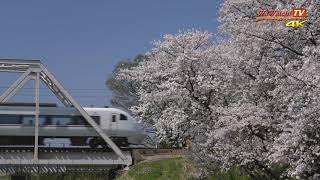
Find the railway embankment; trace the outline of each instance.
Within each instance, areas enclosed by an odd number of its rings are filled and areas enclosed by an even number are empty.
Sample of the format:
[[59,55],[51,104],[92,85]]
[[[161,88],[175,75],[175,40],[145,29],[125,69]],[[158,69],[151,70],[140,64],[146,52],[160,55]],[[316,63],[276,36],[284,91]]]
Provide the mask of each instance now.
[[129,170],[123,171],[118,172],[118,177],[117,175],[116,180],[140,180],[159,179],[168,180],[172,179],[176,180],[194,179],[196,175],[196,167],[194,163],[186,157],[187,151],[183,149],[133,149],[132,152],[133,161],[134,165],[130,166]]
[[154,161],[168,159],[185,157],[187,153],[188,152],[184,149],[133,149],[132,152],[133,164],[137,164],[143,162]]
[[124,171],[120,172],[116,178],[116,180],[177,180],[196,179],[196,175],[197,171],[196,167],[193,162],[183,157],[178,157],[174,158],[164,159],[158,160],[154,159],[150,160],[145,160],[138,163],[130,167],[129,171]]

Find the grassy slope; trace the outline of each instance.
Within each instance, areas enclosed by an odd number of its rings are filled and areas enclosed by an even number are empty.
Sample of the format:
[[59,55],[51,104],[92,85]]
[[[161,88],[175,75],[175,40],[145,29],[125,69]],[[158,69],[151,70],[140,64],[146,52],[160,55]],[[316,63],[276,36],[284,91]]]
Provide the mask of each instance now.
[[10,180],[10,177],[9,176],[0,174],[0,180]]
[[[132,166],[129,171],[120,176],[115,180],[181,180],[196,179],[195,174],[197,170],[195,164],[191,161],[184,158],[172,158],[174,159],[169,159],[142,163]],[[210,180],[251,180],[251,178],[245,175],[242,175],[239,169],[235,168],[225,173],[217,174],[206,179]]]
[[193,174],[195,170],[194,165],[189,161],[183,158],[174,158],[172,159],[162,160],[149,162],[145,162],[132,166],[129,171],[123,174],[116,179],[119,180],[155,180],[153,179],[160,180],[179,180],[194,179]]

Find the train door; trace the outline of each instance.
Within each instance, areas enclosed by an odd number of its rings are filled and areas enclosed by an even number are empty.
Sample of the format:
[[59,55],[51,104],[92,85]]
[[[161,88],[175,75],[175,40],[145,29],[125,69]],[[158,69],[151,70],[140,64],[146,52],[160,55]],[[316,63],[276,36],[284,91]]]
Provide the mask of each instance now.
[[113,113],[111,115],[110,128],[112,135],[116,135],[116,133],[118,129],[119,118],[119,114]]

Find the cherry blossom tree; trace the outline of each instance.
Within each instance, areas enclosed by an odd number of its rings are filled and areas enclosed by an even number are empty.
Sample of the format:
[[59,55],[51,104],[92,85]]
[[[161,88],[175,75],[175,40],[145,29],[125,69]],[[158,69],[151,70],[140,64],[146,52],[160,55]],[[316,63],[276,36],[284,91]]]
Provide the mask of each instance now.
[[[183,144],[186,138],[193,139],[196,158],[216,170],[225,170],[235,166],[239,166],[252,176],[267,179],[275,179],[284,178],[288,175],[303,178],[318,178],[320,170],[319,104],[320,86],[320,49],[319,45],[320,23],[318,11],[319,0],[285,1],[275,0],[262,3],[255,0],[224,0],[221,5],[220,18],[220,32],[225,34],[226,40],[212,40],[212,34],[195,30],[183,32],[173,35],[165,35],[163,39],[154,43],[154,48],[147,53],[147,58],[135,67],[119,72],[118,78],[137,82],[139,86],[138,92],[139,104],[131,109],[144,120],[154,125],[160,138],[164,141]],[[303,28],[296,29],[284,26],[285,21],[257,21],[256,17],[258,9],[286,9],[290,10],[294,7],[305,7],[308,11],[308,19]],[[276,174],[272,168],[279,163],[288,166],[287,171],[282,174]]]
[[148,54],[148,60],[140,63],[140,65],[129,70],[123,70],[118,77],[122,79],[127,79],[139,82],[140,86],[139,93],[141,103],[137,106],[133,108],[134,112],[140,115],[143,119],[151,121],[150,123],[154,125],[161,140],[176,142],[183,144],[186,138],[193,138],[196,134],[200,134],[204,132],[206,128],[210,126],[209,122],[215,118],[216,113],[211,104],[225,104],[229,92],[227,88],[231,70],[227,63],[218,53],[211,39],[212,35],[208,32],[192,31],[182,32],[176,35],[168,35],[164,36],[163,40],[155,42],[154,47]]
[[[319,165],[319,118],[317,110],[319,106],[319,37],[320,33],[319,5],[319,0],[297,1],[268,1],[263,4],[249,0],[225,0],[222,5],[220,18],[221,22],[221,31],[229,35],[232,46],[229,46],[234,50],[231,58],[236,58],[240,74],[245,75],[250,79],[242,88],[244,102],[238,103],[235,110],[231,109],[225,113],[227,117],[232,116],[233,123],[226,124],[225,128],[230,131],[234,125],[245,123],[241,128],[230,132],[252,131],[242,139],[238,134],[239,142],[251,138],[260,139],[260,143],[253,141],[255,146],[254,151],[247,150],[249,143],[242,143],[238,146],[231,146],[223,156],[228,158],[222,162],[232,163],[231,165],[248,162],[269,167],[271,162],[284,163],[289,165],[288,174],[304,178],[311,177],[317,178],[320,172]],[[284,27],[284,21],[256,21],[255,17],[258,9],[286,9],[290,10],[295,7],[306,7],[308,12],[308,18],[303,28],[296,29]],[[236,156],[239,162],[233,163],[226,154],[234,152],[240,152]],[[212,140],[213,147],[217,148],[217,143]],[[237,121],[232,112],[236,112]],[[212,137],[216,137],[216,133],[211,133]],[[223,121],[225,121],[225,116],[220,116]],[[248,115],[251,122],[247,123]],[[231,144],[236,142],[230,139]],[[246,110],[238,111],[242,108]]]

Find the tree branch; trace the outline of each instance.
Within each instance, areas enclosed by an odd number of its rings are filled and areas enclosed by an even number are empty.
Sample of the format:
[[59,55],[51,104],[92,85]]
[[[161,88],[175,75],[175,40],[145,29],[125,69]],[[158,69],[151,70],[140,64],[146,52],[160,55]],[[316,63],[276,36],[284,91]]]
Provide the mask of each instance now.
[[268,39],[260,36],[244,32],[241,32],[244,34],[248,36],[256,37],[257,38],[270,42],[275,43],[283,47],[283,48],[287,49],[296,54],[300,56],[304,56],[305,55],[292,48],[287,46],[280,42],[273,40]]

